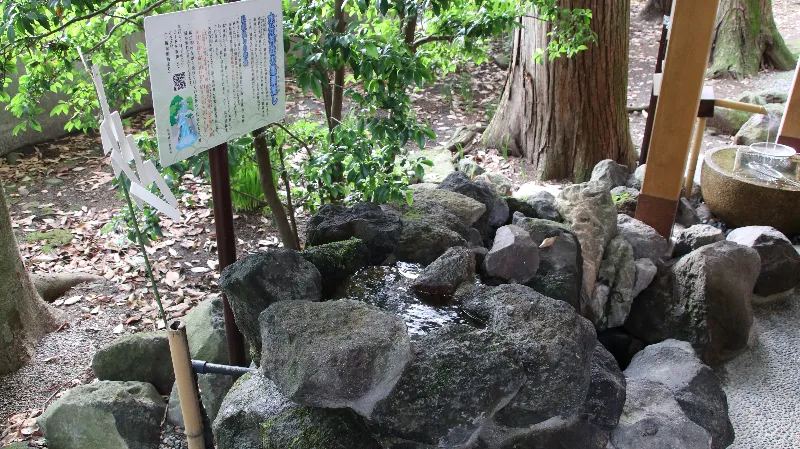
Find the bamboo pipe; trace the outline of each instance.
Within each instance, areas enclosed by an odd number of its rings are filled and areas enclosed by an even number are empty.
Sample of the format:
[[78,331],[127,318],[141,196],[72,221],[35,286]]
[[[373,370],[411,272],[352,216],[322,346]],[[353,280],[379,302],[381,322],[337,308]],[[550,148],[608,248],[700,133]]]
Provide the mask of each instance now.
[[205,449],[204,431],[195,380],[191,363],[185,324],[182,320],[176,320],[169,324],[168,337],[172,361],[185,428],[189,449]]
[[720,107],[758,114],[767,114],[767,111],[764,106],[760,105],[746,103],[730,100],[721,99],[717,99],[713,101],[715,107]]
[[694,181],[695,172],[703,137],[704,130],[706,125],[707,117],[698,117],[696,123],[693,135],[691,151],[690,152],[688,164],[688,171],[685,178],[685,184],[684,186],[686,199],[690,199]]

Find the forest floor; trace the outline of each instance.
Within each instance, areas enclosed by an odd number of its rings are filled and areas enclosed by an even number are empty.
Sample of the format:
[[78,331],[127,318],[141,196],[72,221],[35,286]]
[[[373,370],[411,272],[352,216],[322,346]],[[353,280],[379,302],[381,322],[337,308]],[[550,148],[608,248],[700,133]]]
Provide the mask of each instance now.
[[[15,166],[0,160],[0,177],[4,185],[23,259],[32,273],[84,271],[104,277],[105,281],[74,288],[52,305],[67,313],[63,327],[42,339],[31,362],[13,375],[0,376],[0,444],[26,439],[33,447],[45,447],[34,418],[50,403],[72,387],[94,381],[90,360],[98,348],[123,335],[157,328],[156,307],[147,288],[143,260],[114,224],[125,202],[112,184],[113,177],[98,136],[76,135],[28,148]],[[161,220],[164,237],[148,248],[170,318],[181,317],[202,300],[218,294],[217,257],[210,188],[206,179],[187,176],[182,185],[181,207],[186,220],[177,224],[166,218]],[[487,123],[503,89],[505,70],[490,62],[451,75],[434,85],[412,95],[418,116],[426,120],[437,133],[437,142],[445,142],[460,125]],[[636,18],[645,1],[633,0],[632,9],[628,105],[647,105],[661,25],[643,22]],[[239,256],[278,245],[277,232],[267,217],[243,212],[234,216]],[[748,80],[710,80],[719,98],[732,98],[743,92],[791,85],[791,72],[765,71]],[[773,0],[776,21],[782,34],[794,51],[800,51],[800,2],[796,0]],[[478,150],[488,170],[501,172],[518,184],[526,182],[525,173],[532,171],[525,161]],[[287,101],[288,116],[321,120],[321,106],[309,98],[296,95]],[[632,112],[630,119],[632,140],[638,148],[641,142],[646,114]],[[731,143],[733,138],[706,131],[703,149]],[[143,113],[131,120],[130,132],[140,131],[152,113]],[[58,230],[67,230],[72,236],[61,240]]]

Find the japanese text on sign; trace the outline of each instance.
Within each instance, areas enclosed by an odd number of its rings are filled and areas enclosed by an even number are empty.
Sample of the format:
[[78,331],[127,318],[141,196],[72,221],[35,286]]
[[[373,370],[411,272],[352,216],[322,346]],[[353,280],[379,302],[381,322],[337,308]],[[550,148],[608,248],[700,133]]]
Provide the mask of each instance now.
[[249,0],[145,18],[146,39],[161,165],[165,167],[258,128],[281,119],[285,116],[284,58],[281,2],[277,0]]

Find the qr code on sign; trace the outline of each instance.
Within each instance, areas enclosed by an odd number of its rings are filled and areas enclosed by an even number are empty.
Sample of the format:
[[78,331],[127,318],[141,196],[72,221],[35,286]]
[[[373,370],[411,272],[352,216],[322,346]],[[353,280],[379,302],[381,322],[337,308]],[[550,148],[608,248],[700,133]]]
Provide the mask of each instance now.
[[174,74],[172,78],[174,91],[178,91],[182,90],[186,88],[186,76],[185,72],[179,72],[181,73]]

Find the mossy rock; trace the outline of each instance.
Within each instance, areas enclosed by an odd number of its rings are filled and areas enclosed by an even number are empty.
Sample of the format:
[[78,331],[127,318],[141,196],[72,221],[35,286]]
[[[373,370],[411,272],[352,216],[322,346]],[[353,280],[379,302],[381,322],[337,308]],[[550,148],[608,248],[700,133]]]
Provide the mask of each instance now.
[[351,238],[347,240],[310,247],[301,252],[301,256],[313,264],[320,271],[322,282],[322,292],[324,296],[329,297],[334,293],[341,283],[360,269],[368,265],[370,261],[369,249],[359,238]]
[[[754,114],[748,112],[724,108],[715,108],[714,116],[708,119],[707,126],[727,135],[735,135],[742,127]],[[753,94],[754,98],[747,102],[751,102],[760,100],[764,100]],[[762,103],[754,103],[757,104],[764,104]]]

